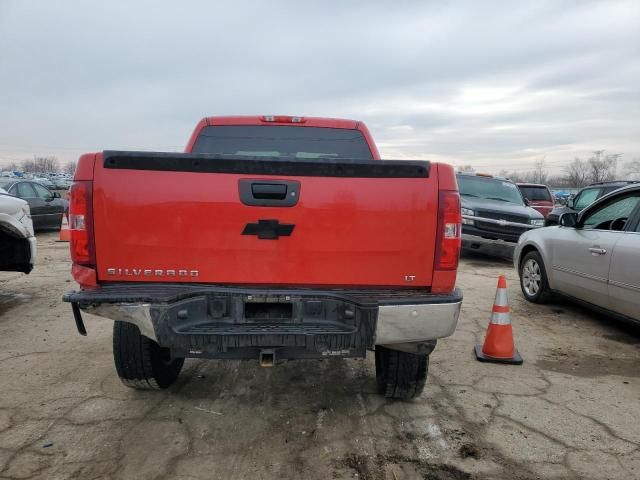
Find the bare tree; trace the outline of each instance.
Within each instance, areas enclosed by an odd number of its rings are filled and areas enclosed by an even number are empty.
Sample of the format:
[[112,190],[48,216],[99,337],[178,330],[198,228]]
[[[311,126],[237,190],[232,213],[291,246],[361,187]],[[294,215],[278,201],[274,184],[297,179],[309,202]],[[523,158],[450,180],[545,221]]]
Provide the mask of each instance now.
[[52,155],[47,157],[35,157],[34,160],[38,172],[47,173],[51,173],[59,171],[59,166],[58,159]]
[[475,172],[475,169],[470,165],[463,165],[458,167],[458,171],[461,172]]
[[21,167],[23,172],[28,173],[34,173],[37,171],[37,167],[35,161],[33,160],[29,159],[27,160],[23,160],[21,163]]
[[593,152],[593,156],[589,158],[588,162],[590,170],[590,179],[592,183],[614,180],[616,175],[617,163],[622,154],[615,154],[605,155],[603,150],[598,150]]
[[640,158],[636,158],[629,162],[624,165],[624,174],[630,179],[640,179]]
[[9,171],[16,171],[18,170],[18,166],[15,162],[11,162],[6,166],[6,170]]
[[530,181],[531,183],[546,184],[548,180],[549,175],[545,168],[545,159],[543,158],[536,161],[534,165],[534,170],[531,172],[529,172]]
[[75,173],[77,165],[76,162],[71,161],[67,163],[66,163],[63,168],[63,172],[68,174],[72,175]]
[[569,188],[573,187],[569,183],[566,177],[562,175],[554,175],[549,177],[547,181],[547,185],[553,188]]
[[581,188],[589,183],[589,165],[578,157],[576,157],[572,162],[564,168],[565,174],[564,179],[566,183],[566,186],[573,188]]
[[545,163],[544,158],[535,162],[533,171],[521,172],[514,171],[510,172],[506,169],[502,169],[498,174],[498,176],[508,178],[514,182],[519,183],[539,183],[546,184],[549,176],[545,168]]
[[27,173],[51,173],[59,171],[59,166],[58,159],[52,155],[47,157],[35,157],[32,159],[22,161],[21,166],[23,171]]

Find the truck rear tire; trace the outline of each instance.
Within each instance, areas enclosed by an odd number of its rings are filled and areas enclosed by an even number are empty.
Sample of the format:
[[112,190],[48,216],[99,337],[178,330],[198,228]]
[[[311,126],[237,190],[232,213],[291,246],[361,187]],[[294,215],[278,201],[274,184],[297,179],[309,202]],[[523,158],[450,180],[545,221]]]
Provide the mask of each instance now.
[[421,394],[424,389],[428,370],[429,355],[418,355],[377,346],[375,352],[376,378],[379,392],[383,394],[388,398],[403,399],[407,400],[415,398]]
[[157,343],[141,334],[139,328],[133,324],[121,321],[115,321],[113,332],[113,351],[115,364],[118,375],[125,385],[132,388],[144,390],[155,390],[169,387],[177,378],[184,364],[184,358],[171,358],[169,349],[160,347]]

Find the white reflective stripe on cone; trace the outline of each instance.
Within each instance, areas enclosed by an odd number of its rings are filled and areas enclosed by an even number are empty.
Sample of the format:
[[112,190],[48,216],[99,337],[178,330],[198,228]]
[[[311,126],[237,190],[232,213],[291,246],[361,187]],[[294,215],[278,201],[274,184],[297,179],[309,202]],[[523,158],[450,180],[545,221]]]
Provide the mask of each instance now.
[[508,306],[508,299],[507,290],[502,288],[498,288],[496,292],[496,295],[494,304],[500,306]]
[[511,323],[510,317],[510,313],[492,312],[491,323],[494,324],[503,325],[507,325]]

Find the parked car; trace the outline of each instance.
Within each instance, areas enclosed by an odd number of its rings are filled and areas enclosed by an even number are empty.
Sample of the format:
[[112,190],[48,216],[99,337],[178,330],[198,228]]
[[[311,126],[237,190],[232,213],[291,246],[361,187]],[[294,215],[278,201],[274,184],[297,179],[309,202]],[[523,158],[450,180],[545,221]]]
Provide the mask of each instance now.
[[54,186],[51,188],[58,190],[68,190],[70,187],[73,181],[65,179],[61,177],[57,177],[51,180]]
[[118,375],[126,386],[143,389],[166,388],[176,380],[186,357],[220,359],[255,359],[263,366],[275,366],[279,360],[365,357],[367,350],[375,350],[376,376],[380,392],[390,398],[412,398],[421,393],[426,380],[429,355],[439,339],[454,333],[463,296],[455,286],[460,246],[460,202],[453,167],[438,162],[382,160],[364,123],[350,120],[280,116],[208,117],[198,124],[184,153],[108,152],[81,156],[71,190],[71,242],[72,274],[82,288],[63,297],[72,305],[79,332],[85,333],[81,310],[114,319],[114,359]]
[[554,202],[553,197],[548,187],[542,184],[522,183],[516,183],[526,203],[533,208],[542,214],[545,219],[554,207]]
[[489,251],[506,243],[513,244],[517,242],[521,234],[531,229],[543,226],[544,220],[542,214],[527,205],[515,183],[505,178],[481,174],[458,173],[457,180],[461,197],[462,215],[462,247],[466,249]]
[[15,178],[10,179],[0,178],[0,186],[10,194],[27,201],[29,205],[35,230],[50,229],[59,229],[61,225],[63,213],[68,212],[68,201],[61,198],[60,194],[52,191],[37,182]]
[[640,322],[640,217],[640,183],[620,188],[602,197],[579,213],[572,212],[564,213],[560,219],[560,225],[529,232],[522,236],[514,254],[514,263],[519,273],[521,289],[526,299],[537,304],[548,301],[552,293],[559,293],[601,310],[605,310]]
[[638,183],[635,181],[612,181],[610,182],[602,182],[594,183],[578,191],[574,196],[569,198],[565,206],[554,208],[547,216],[545,220],[545,226],[549,226],[558,225],[560,216],[565,213],[578,213],[598,199],[611,192],[627,185]]
[[32,270],[35,261],[37,249],[32,220],[30,214],[29,206],[27,202],[10,195],[0,187],[0,271],[16,271],[28,273]]
[[44,177],[35,177],[31,180],[50,189],[54,189],[55,188],[55,184],[48,178]]
[[569,192],[563,191],[554,191],[556,192],[552,192],[556,204],[564,205],[568,202],[569,198],[573,195]]

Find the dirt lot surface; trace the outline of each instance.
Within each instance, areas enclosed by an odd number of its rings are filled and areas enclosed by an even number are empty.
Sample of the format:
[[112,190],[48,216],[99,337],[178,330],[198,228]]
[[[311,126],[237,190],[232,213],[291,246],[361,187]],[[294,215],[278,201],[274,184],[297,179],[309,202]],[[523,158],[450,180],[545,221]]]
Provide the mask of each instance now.
[[[86,315],[88,338],[77,335],[69,306],[61,302],[62,293],[75,287],[69,275],[67,244],[56,243],[57,233],[39,235],[39,264],[31,275],[0,273],[0,478],[223,479],[411,479],[568,478],[619,479],[640,478],[640,331],[570,305],[537,306],[525,303],[519,292],[516,275],[509,263],[476,256],[463,259],[459,283],[466,295],[461,320],[454,336],[439,343],[432,357],[428,386],[422,397],[412,402],[388,401],[376,394],[372,354],[366,360],[293,362],[270,369],[262,369],[254,362],[188,361],[177,385],[163,392],[138,392],[122,386],[114,371],[111,349],[111,321]],[[484,337],[499,273],[507,274],[517,346],[526,361],[522,367],[477,363],[472,354],[473,345]]]

